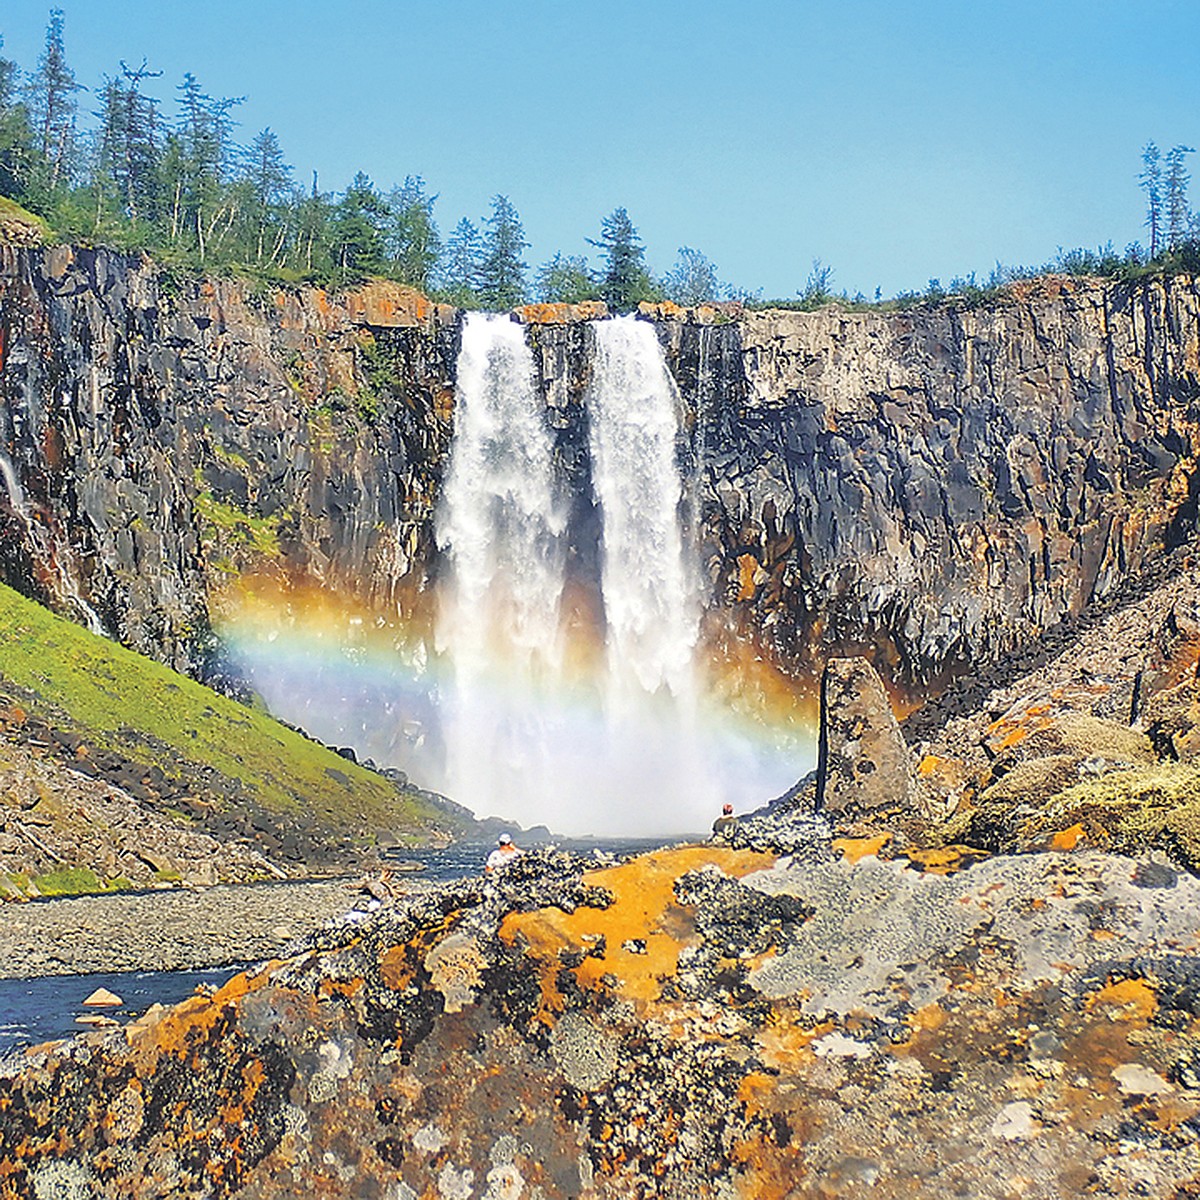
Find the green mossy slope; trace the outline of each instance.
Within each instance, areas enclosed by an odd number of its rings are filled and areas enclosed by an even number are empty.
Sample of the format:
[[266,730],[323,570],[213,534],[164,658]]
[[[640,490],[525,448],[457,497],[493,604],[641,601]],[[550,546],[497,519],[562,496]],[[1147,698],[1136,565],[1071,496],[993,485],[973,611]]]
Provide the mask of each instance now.
[[89,756],[108,751],[136,766],[160,770],[165,780],[190,792],[221,813],[246,804],[317,841],[371,841],[375,832],[386,831],[404,842],[441,841],[456,831],[456,819],[420,794],[402,791],[387,779],[346,760],[261,713],[230,700],[156,662],[92,634],[0,585],[0,687],[32,717],[53,728],[82,736]]

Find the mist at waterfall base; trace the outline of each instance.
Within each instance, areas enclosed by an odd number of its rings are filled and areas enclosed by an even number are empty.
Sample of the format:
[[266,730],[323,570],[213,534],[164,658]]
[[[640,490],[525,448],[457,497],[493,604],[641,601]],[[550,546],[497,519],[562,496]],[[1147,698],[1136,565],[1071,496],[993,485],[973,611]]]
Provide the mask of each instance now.
[[[457,372],[454,437],[435,530],[444,565],[430,607],[405,619],[366,611],[317,589],[244,580],[226,598],[222,636],[234,659],[273,712],[330,744],[352,746],[360,757],[405,770],[413,784],[442,792],[482,817],[497,816],[567,835],[668,836],[705,832],[725,801],[747,811],[785,791],[813,765],[811,704],[754,656],[714,656],[701,646],[702,587],[686,520],[687,501],[675,451],[681,404],[651,325],[631,318],[592,322],[591,381],[586,395],[593,496],[600,531],[598,553],[582,556],[553,462],[553,445],[523,328],[506,317],[470,314],[465,321]],[[579,562],[594,563],[589,579]]]

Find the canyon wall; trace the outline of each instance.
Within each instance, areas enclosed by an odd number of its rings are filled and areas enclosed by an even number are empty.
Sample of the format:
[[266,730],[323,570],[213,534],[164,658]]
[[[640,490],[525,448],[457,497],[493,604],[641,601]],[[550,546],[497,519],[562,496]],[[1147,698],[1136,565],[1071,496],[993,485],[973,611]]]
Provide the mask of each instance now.
[[[985,307],[954,303],[893,313],[649,309],[654,320],[684,401],[680,448],[710,590],[709,631],[717,639],[750,640],[786,670],[802,676],[831,648],[865,648],[898,681],[920,686],[963,664],[988,660],[1085,607],[1195,527],[1200,435],[1200,291],[1194,280],[1179,278],[1133,285],[1057,278],[1020,285]],[[177,279],[145,261],[97,250],[0,248],[0,440],[8,497],[0,496],[0,567],[6,580],[78,617],[85,601],[119,640],[198,674],[211,669],[210,602],[225,581],[246,570],[314,582],[401,617],[419,608],[438,567],[432,522],[450,438],[460,314],[396,285],[377,283],[342,294]],[[564,479],[574,499],[573,557],[582,574],[594,573],[596,545],[584,405],[594,307],[534,306],[523,311]]]

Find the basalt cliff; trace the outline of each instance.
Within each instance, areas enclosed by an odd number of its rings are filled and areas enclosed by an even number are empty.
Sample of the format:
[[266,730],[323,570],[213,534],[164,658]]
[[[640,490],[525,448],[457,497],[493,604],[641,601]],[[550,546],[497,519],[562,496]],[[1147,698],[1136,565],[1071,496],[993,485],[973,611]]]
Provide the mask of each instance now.
[[[1200,290],[1191,278],[1128,284],[1053,278],[1020,285],[983,308],[953,302],[894,313],[650,309],[684,403],[679,449],[707,576],[709,636],[749,641],[792,676],[805,677],[830,650],[865,650],[895,682],[919,688],[967,664],[991,660],[1083,610],[1186,536],[1196,519]],[[0,446],[6,489],[0,500],[0,571],[14,586],[79,618],[94,619],[124,643],[197,675],[215,672],[211,612],[229,578],[250,572],[319,585],[389,614],[416,612],[439,568],[433,521],[451,433],[460,313],[393,285],[375,283],[341,294],[177,278],[145,261],[92,249],[0,247]],[[584,571],[597,552],[583,398],[589,367],[590,307],[532,306],[513,315],[526,323],[556,440],[556,463],[573,497],[572,552]]]

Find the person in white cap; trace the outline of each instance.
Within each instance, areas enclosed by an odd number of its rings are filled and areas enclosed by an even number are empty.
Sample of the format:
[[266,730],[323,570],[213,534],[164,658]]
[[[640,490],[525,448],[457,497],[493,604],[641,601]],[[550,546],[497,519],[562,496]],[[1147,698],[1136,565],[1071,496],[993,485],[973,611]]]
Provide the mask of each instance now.
[[496,847],[488,856],[485,866],[485,871],[491,872],[508,864],[521,855],[522,851],[514,844],[511,836],[503,832],[498,838]]

